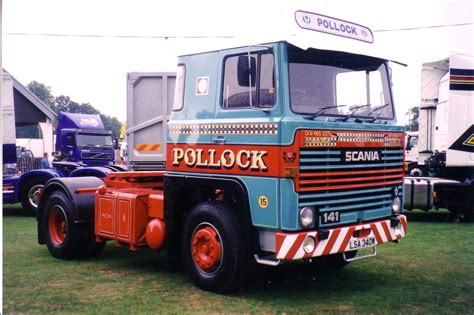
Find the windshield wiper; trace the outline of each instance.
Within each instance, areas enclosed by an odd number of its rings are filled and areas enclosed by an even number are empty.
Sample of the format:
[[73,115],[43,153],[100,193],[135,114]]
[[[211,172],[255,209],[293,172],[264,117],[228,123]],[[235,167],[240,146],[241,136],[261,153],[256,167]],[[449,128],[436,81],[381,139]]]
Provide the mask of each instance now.
[[[350,118],[354,117],[355,114],[359,109],[367,107],[371,105],[372,104],[363,104],[365,105],[361,105],[353,107],[350,109],[351,111],[350,115],[343,117],[338,119],[338,121],[342,121],[345,122]],[[363,122],[361,121],[356,121],[359,122]]]
[[[382,105],[378,107],[377,107],[368,113],[367,116],[369,116],[374,113],[388,106],[389,105],[391,105],[391,103],[387,103]],[[366,122],[368,122],[372,123],[376,121],[380,116],[383,113],[379,113],[379,114],[371,119],[366,120]]]
[[328,106],[320,108],[317,112],[309,116],[303,116],[303,118],[309,120],[313,120],[317,117],[322,114],[329,109],[342,107],[346,107],[348,105],[338,105],[336,106]]

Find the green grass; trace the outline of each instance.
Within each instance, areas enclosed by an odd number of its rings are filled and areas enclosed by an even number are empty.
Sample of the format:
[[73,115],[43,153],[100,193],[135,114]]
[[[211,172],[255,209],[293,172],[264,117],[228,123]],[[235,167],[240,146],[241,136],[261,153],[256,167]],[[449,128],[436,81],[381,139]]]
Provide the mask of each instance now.
[[322,274],[293,266],[278,268],[261,268],[244,291],[226,296],[222,296],[202,291],[194,287],[183,273],[167,273],[165,254],[148,251],[134,252],[108,244],[100,257],[87,260],[62,261],[51,257],[46,247],[36,244],[36,219],[17,215],[19,206],[4,206],[3,301],[4,313],[141,313],[181,313],[185,312],[216,313],[421,313],[429,314],[458,313],[474,313],[474,223],[451,224],[452,219],[446,212],[416,213],[409,214],[408,236],[399,244],[386,244],[378,248],[377,257],[353,263],[341,271]]

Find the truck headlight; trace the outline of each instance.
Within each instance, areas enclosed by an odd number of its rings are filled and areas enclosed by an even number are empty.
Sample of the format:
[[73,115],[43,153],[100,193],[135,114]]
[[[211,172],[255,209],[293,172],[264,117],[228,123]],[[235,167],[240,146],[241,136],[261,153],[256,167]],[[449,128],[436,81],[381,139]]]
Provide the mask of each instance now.
[[400,214],[401,206],[401,201],[399,197],[395,197],[392,201],[392,210],[393,214]]
[[314,220],[314,210],[310,207],[305,207],[301,209],[299,215],[299,220],[301,227],[305,228],[305,229],[309,227],[313,224]]

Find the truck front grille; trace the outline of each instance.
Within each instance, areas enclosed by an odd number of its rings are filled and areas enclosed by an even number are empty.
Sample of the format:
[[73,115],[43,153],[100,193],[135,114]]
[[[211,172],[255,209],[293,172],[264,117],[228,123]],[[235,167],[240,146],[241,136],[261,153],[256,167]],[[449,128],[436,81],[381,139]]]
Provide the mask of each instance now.
[[373,187],[403,183],[403,150],[397,149],[382,149],[380,161],[364,163],[347,163],[343,162],[341,157],[344,151],[337,149],[326,149],[318,150],[304,149],[300,150],[299,184],[298,187],[300,192],[306,192],[345,189],[354,189],[368,187]]
[[112,160],[113,154],[111,153],[90,152],[89,152],[81,152],[81,158],[84,159],[93,159],[108,160]]
[[399,148],[380,148],[380,157],[377,161],[346,162],[342,160],[344,152],[352,149],[328,148],[316,149],[301,149],[299,157],[299,177],[297,183],[297,189],[299,193],[299,207],[313,206],[321,213],[333,211],[339,211],[341,218],[341,223],[345,223],[370,220],[390,215],[391,211],[391,204],[395,187],[401,194],[403,186],[403,150]]

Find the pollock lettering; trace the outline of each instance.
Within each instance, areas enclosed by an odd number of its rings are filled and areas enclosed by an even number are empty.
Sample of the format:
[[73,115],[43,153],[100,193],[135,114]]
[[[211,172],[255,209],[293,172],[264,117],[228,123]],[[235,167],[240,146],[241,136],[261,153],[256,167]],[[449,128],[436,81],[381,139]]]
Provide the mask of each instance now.
[[240,150],[235,153],[233,150],[227,149],[220,153],[217,153],[215,149],[209,149],[206,151],[202,149],[197,149],[189,148],[185,150],[180,148],[173,148],[172,153],[173,158],[172,163],[173,166],[179,166],[182,161],[186,166],[191,167],[209,168],[222,169],[220,168],[230,169],[237,165],[241,170],[261,171],[265,171],[268,169],[264,159],[267,154],[267,151],[252,150]]

